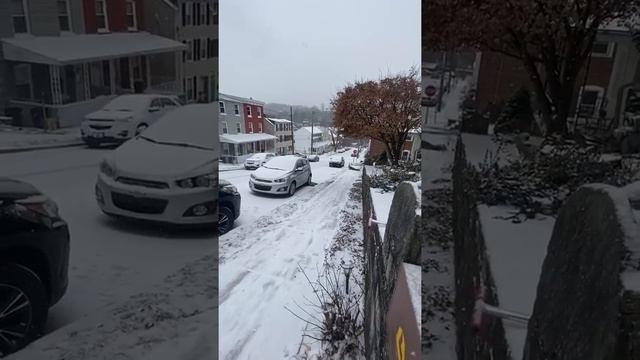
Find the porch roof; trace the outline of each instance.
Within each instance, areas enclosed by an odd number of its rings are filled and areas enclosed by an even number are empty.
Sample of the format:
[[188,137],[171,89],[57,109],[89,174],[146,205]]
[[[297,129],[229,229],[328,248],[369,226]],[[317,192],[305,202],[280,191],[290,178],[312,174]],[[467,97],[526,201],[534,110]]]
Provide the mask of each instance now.
[[274,140],[278,137],[268,134],[264,133],[255,133],[251,134],[220,134],[220,142],[225,143],[231,143],[235,144],[250,143],[258,141]]
[[148,55],[183,50],[187,46],[174,40],[144,32],[134,33],[86,34],[77,34],[65,36],[30,36],[7,38],[2,39],[3,56],[5,60],[52,65],[66,65],[93,62],[130,56]]

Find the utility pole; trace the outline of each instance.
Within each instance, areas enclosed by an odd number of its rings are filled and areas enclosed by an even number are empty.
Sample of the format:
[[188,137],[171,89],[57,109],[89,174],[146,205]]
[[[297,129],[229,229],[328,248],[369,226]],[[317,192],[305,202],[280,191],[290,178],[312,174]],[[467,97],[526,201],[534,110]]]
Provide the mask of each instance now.
[[311,117],[311,142],[310,153],[313,154],[313,147],[314,123],[314,110],[312,110]]
[[291,124],[290,122],[291,136],[291,140],[292,144],[291,146],[292,156],[295,152],[294,139],[294,134],[293,117],[293,113],[292,106],[290,106],[290,118]]

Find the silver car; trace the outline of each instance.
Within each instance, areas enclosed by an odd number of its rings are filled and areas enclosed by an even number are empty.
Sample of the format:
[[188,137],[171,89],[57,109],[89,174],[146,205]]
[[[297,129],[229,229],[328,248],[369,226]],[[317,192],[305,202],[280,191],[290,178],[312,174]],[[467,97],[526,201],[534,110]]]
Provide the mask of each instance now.
[[255,192],[274,194],[285,194],[292,196],[298,188],[306,184],[311,184],[312,176],[311,168],[308,160],[294,155],[287,155],[273,158],[266,163],[251,174],[249,182],[250,189]]
[[183,225],[212,224],[216,222],[217,180],[215,143],[217,139],[210,134],[215,134],[217,125],[212,116],[218,109],[212,104],[195,104],[181,107],[166,115],[141,135],[127,142],[111,153],[101,163],[95,190],[97,202],[103,212],[109,215]]

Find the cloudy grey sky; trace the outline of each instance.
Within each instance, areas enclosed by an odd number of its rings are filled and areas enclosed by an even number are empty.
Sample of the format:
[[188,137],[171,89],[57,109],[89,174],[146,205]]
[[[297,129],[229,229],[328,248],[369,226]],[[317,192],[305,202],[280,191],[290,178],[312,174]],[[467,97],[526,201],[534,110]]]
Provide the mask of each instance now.
[[382,74],[406,71],[412,66],[420,66],[420,0],[220,0],[220,63],[220,92],[270,102],[300,105],[329,105],[330,99],[347,83],[359,79],[378,79]]

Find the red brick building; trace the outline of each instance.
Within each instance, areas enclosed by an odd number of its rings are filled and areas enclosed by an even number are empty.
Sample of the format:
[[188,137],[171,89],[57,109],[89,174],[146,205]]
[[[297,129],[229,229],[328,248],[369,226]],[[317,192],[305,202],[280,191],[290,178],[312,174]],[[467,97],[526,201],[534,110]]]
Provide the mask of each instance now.
[[[628,30],[614,27],[601,29],[593,49],[590,59],[578,77],[571,116],[577,115],[581,118],[597,118],[601,109],[605,112],[605,118],[623,124],[629,116],[628,112],[627,99],[638,92],[640,55],[636,49]],[[489,52],[483,52],[479,58],[476,101],[478,109],[482,110],[492,103],[498,103],[507,99],[522,87],[531,88],[529,75],[520,61],[497,53]]]
[[245,125],[245,129],[246,133],[265,133],[264,120],[264,103],[250,99],[249,101],[243,103],[243,108]]
[[[407,161],[411,161],[416,160],[418,154],[420,150],[420,131],[415,131],[410,133],[403,146],[401,159]],[[385,144],[378,140],[371,139],[369,144],[368,157],[375,159],[379,157],[386,152],[386,148]]]
[[84,13],[85,29],[86,33],[98,33],[121,32],[138,31],[144,29],[144,8],[143,0],[84,0]]

